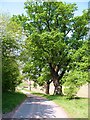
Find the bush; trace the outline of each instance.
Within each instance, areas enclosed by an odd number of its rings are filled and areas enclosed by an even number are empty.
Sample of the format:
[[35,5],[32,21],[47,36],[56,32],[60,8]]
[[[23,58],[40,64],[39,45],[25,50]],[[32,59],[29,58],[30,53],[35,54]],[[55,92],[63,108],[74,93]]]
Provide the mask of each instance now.
[[17,86],[19,82],[18,78],[19,74],[18,64],[17,63],[14,59],[9,57],[10,58],[3,58],[2,63],[2,90],[5,91],[15,91],[15,87]]
[[79,88],[78,89],[75,85],[71,85],[69,86],[64,89],[64,93],[68,96],[69,99],[71,99],[75,97]]

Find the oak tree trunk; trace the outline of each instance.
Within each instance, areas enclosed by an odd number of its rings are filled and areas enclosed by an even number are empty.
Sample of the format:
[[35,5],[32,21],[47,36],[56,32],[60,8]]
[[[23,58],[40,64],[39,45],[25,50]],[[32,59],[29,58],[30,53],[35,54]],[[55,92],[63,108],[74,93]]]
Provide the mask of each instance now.
[[53,80],[54,88],[54,95],[63,95],[62,90],[62,86],[59,81],[58,78],[54,78]]
[[46,85],[46,94],[49,94],[50,83],[47,82]]
[[57,95],[63,95],[62,92],[62,85],[60,81],[63,76],[63,75],[65,72],[64,70],[59,77],[58,73],[60,69],[60,66],[59,65],[55,65],[51,63],[49,63],[50,68],[53,82],[54,86],[54,94]]

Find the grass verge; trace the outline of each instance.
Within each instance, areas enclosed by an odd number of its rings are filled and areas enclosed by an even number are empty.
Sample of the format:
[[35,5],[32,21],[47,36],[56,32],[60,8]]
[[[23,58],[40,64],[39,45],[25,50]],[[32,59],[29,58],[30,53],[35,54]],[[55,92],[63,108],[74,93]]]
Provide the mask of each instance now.
[[14,93],[10,92],[6,92],[2,94],[2,112],[3,114],[11,111],[18,105],[26,98],[26,97],[27,96],[22,93],[16,92]]
[[32,94],[47,98],[47,99],[51,100],[63,108],[64,108],[64,109],[68,115],[69,118],[88,118],[88,99],[87,98],[83,98],[71,99],[72,100],[68,99],[67,98],[66,96],[62,96],[48,95],[45,94],[32,92]]

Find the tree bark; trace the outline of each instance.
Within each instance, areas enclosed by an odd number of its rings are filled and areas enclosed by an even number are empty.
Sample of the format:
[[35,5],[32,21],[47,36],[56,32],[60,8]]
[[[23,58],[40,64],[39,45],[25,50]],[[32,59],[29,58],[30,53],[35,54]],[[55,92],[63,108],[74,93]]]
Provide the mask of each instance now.
[[51,79],[47,81],[46,84],[46,94],[49,94],[50,84],[53,80]]
[[63,95],[62,90],[62,85],[60,83],[58,78],[54,78],[53,80],[54,88],[55,86],[54,91],[54,95]]
[[46,85],[46,94],[49,94],[50,83],[47,82]]
[[53,82],[55,88],[54,89],[54,94],[57,95],[63,95],[62,90],[62,85],[61,81],[60,81],[64,73],[63,71],[60,75],[58,73],[60,69],[60,66],[58,65],[54,65],[50,63],[49,64],[51,70],[51,74]]

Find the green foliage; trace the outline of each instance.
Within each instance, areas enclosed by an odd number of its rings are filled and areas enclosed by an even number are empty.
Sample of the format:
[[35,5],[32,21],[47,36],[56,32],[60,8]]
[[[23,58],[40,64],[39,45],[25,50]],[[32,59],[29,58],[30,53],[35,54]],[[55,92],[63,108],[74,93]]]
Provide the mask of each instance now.
[[28,21],[31,20],[30,25],[29,23],[25,24],[27,25],[27,29],[29,29],[30,27],[29,34],[31,31],[31,33],[35,30],[40,31],[38,32],[50,31],[54,29],[54,30],[58,29],[63,32],[64,26],[61,24],[65,24],[63,23],[67,24],[68,27],[70,21],[70,17],[71,19],[74,15],[74,12],[77,8],[76,4],[68,4],[61,2],[41,2],[33,1],[35,2],[28,1],[26,2],[25,3],[25,8],[28,15]]
[[19,79],[18,79],[20,74],[19,69],[19,67],[17,63],[18,49],[19,49],[18,38],[19,40],[21,35],[20,31],[21,33],[20,26],[15,22],[11,21],[9,16],[2,14],[4,15],[0,15],[0,19],[1,25],[0,23],[1,30],[1,34],[0,34],[2,45],[1,43],[2,47],[2,90],[5,91],[15,91],[15,87],[19,84],[21,80]]
[[64,93],[68,95],[67,96],[71,98],[75,96],[76,96],[77,92],[80,88],[80,86],[81,86],[86,83],[86,79],[88,76],[87,77],[88,74],[87,73],[83,75],[84,74],[80,71],[74,70],[75,71],[70,71],[70,73],[68,73],[68,75],[64,78],[66,81],[64,84],[65,88]]
[[14,91],[16,86],[17,85],[19,81],[18,82],[17,78],[19,75],[19,71],[18,66],[15,60],[11,58],[4,58],[2,61],[2,87],[3,91],[8,91],[9,90]]
[[[34,32],[28,39],[27,37],[26,44],[26,49],[28,50],[27,54],[30,56],[32,56],[32,58],[29,58],[29,60],[24,67],[23,72],[27,73],[28,72],[31,80],[32,79],[36,79],[36,80],[39,85],[43,85],[46,82],[52,78],[50,71],[49,63],[52,62],[54,64],[60,64],[62,66],[64,65],[64,61],[66,61],[68,59],[66,55],[67,53],[66,48],[68,49],[65,43],[62,39],[63,38],[63,34],[60,34],[59,31],[53,31],[51,32],[45,32],[41,34],[38,34],[38,32]],[[59,51],[60,53],[57,52]],[[66,59],[63,59],[64,58]]]
[[49,70],[49,67],[47,66],[45,66],[42,70],[40,74],[42,74],[37,78],[38,84],[42,86],[43,85],[52,78],[51,77]]
[[[65,51],[67,47],[65,43],[62,39],[63,39],[63,34],[59,33],[59,31],[45,32],[41,34],[37,34],[39,33],[35,31],[27,40],[26,42],[28,51],[28,55],[30,53],[31,56],[32,54],[33,59],[38,60],[37,62],[40,61],[44,63],[48,63],[53,62],[53,64],[58,64],[61,60],[62,62],[62,58],[65,57],[66,53],[66,51]],[[58,53],[59,52],[61,53]]]
[[89,68],[88,59],[89,54],[88,45],[88,40],[85,40],[83,43],[82,47],[81,47],[76,51],[75,52],[72,56],[72,58],[71,56],[72,61],[70,65],[71,66],[71,70],[64,75],[63,80],[65,80],[65,84],[64,85],[66,86],[65,91],[66,94],[71,97],[75,96],[80,87],[81,86],[87,83],[88,82],[90,82],[90,80],[88,78],[88,72]]
[[[77,39],[80,40],[78,39],[83,39],[84,35],[87,35],[87,31],[90,29],[86,26],[88,23],[89,18],[88,11],[86,10],[84,10],[82,15],[80,16],[78,16],[74,17],[73,23],[74,22],[73,26],[74,30],[72,36],[73,38],[77,40]],[[76,29],[76,30],[75,31],[75,29]],[[77,35],[77,33],[78,33],[78,34]]]
[[[44,2],[28,1],[26,2],[25,3],[25,9],[27,14],[26,16],[22,15],[12,17],[14,21],[16,21],[21,24],[25,32],[27,37],[21,54],[21,59],[25,64],[23,70],[30,78],[34,80],[41,85],[48,80],[53,78],[54,82],[55,80],[54,86],[58,81],[58,85],[61,84],[67,84],[70,89],[70,92],[67,90],[69,94],[75,95],[76,92],[78,87],[79,87],[87,81],[87,73],[88,69],[87,60],[87,52],[86,47],[82,46],[85,44],[86,46],[85,39],[87,34],[88,28],[87,26],[89,18],[86,16],[88,16],[88,12],[83,10],[83,14],[80,16],[74,16],[74,13],[77,8],[76,4],[67,4],[64,2]],[[75,89],[72,89],[72,85],[73,87]]]

